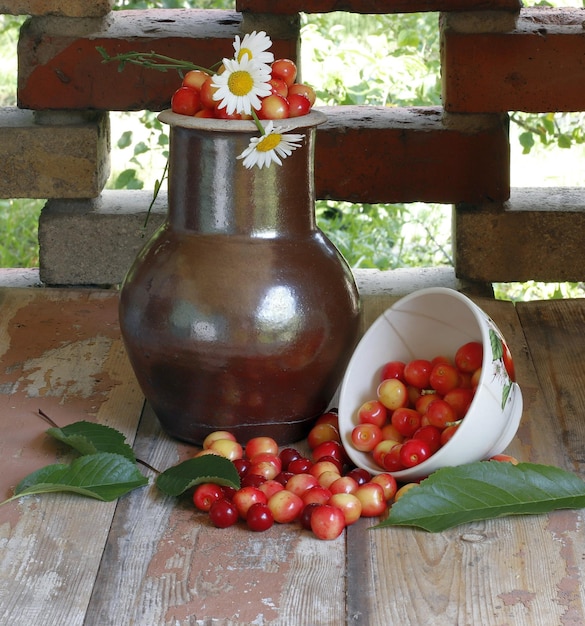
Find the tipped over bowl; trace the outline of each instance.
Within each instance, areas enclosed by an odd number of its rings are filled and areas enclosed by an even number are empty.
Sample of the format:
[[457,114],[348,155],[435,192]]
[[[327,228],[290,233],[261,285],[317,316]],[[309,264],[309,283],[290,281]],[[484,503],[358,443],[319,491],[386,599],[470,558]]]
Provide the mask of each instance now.
[[358,421],[358,410],[363,403],[376,398],[376,391],[380,381],[382,368],[387,362],[396,360],[407,362],[416,359],[432,359],[440,354],[452,358],[459,347],[471,341],[481,342],[483,347],[481,373],[471,404],[451,439],[420,464],[391,473],[400,483],[418,480],[443,467],[454,466],[490,458],[504,452],[518,430],[523,406],[521,390],[516,382],[512,358],[503,335],[491,318],[468,297],[452,289],[438,287],[419,290],[402,298],[380,316],[365,333],[351,357],[340,388],[339,401],[339,424],[341,439],[348,456],[358,466],[374,474],[387,471],[375,462],[371,453],[358,451],[353,444],[351,434]]

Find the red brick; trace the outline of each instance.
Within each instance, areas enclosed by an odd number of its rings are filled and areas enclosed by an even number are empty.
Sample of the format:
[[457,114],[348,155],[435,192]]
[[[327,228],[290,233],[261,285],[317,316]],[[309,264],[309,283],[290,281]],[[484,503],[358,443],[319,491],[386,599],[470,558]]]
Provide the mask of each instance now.
[[458,205],[455,211],[453,239],[454,243],[456,273],[460,278],[483,282],[522,282],[530,280],[546,282],[568,281],[577,282],[583,280],[583,251],[585,247],[585,195],[581,188],[523,188],[512,190],[510,201],[505,203],[482,203],[478,205]]
[[305,0],[236,0],[236,10],[260,13],[291,14],[299,12],[312,13],[320,13],[336,11],[344,11],[367,14],[410,13],[417,12],[479,10],[501,9],[515,11],[519,10],[521,6],[520,0],[379,0],[313,0],[309,2]]
[[[99,26],[93,26],[94,22],[33,18],[20,34],[19,49],[18,103],[21,108],[37,109],[160,110],[168,107],[171,95],[181,82],[176,72],[162,72],[128,64],[120,74],[117,63],[104,64],[95,47],[101,46],[111,55],[132,51],[155,52],[177,58],[190,60],[204,67],[211,67],[224,57],[233,55],[233,39],[240,31],[242,16],[237,12],[216,10],[174,10],[165,9],[145,11],[116,11]],[[297,30],[291,20],[286,19],[281,32],[275,34],[272,49],[276,56],[296,59],[297,43]],[[93,27],[87,32],[82,31],[89,26]]]
[[358,202],[410,202],[414,201],[452,203],[463,201],[483,201],[489,198],[503,200],[509,197],[509,146],[505,124],[496,115],[496,121],[482,130],[458,130],[443,124],[442,112],[439,107],[396,108],[359,106],[321,107],[329,118],[327,123],[317,129],[315,176],[317,197]]
[[27,15],[51,15],[71,17],[100,17],[108,14],[112,7],[115,0],[4,0],[0,0],[0,14]]
[[496,112],[517,110],[529,112],[580,111],[585,110],[585,34],[583,27],[585,12],[579,9],[549,9],[539,8],[521,10],[516,29],[509,32],[473,33],[457,32],[448,26],[444,27],[442,34],[443,100],[445,110],[453,112]]

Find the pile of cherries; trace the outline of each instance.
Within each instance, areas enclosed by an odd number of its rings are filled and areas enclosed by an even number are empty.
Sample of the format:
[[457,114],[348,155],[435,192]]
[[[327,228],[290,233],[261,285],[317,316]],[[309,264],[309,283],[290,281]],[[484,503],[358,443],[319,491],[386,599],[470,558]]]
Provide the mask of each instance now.
[[394,472],[413,467],[423,462],[448,442],[456,432],[472,401],[480,379],[483,356],[482,343],[473,341],[459,347],[453,360],[443,356],[438,356],[431,360],[415,359],[409,362],[391,361],[384,365],[375,398],[367,401],[357,410],[357,425],[353,428],[351,436],[352,445],[359,451],[370,453],[375,463],[385,471]]
[[253,438],[243,447],[230,432],[216,431],[204,439],[202,454],[219,454],[231,460],[237,468],[240,478],[240,489],[235,489],[211,483],[203,483],[197,486],[193,494],[193,501],[197,509],[207,512],[214,527],[225,528],[242,521],[252,531],[266,531],[276,522],[282,524],[296,522],[319,538],[329,540],[334,539],[342,533],[345,527],[354,523],[361,517],[377,517],[386,513],[389,503],[400,496],[395,477],[383,472],[374,476],[365,470],[351,466],[340,440],[337,411],[331,410],[321,416],[310,431],[307,440],[311,452],[307,457],[293,447],[280,448],[274,439],[262,436]]
[[[271,65],[271,78],[269,82],[272,92],[269,96],[261,98],[261,108],[256,112],[259,119],[283,119],[307,115],[316,101],[316,94],[312,87],[303,83],[296,83],[297,71],[296,63],[289,59],[277,59]],[[228,115],[225,107],[218,108],[219,101],[213,99],[213,95],[217,90],[213,85],[213,76],[201,70],[191,70],[185,74],[181,85],[174,93],[171,100],[171,108],[173,112],[184,115],[205,118],[228,119],[238,120],[245,119],[252,119],[252,116],[235,112]]]

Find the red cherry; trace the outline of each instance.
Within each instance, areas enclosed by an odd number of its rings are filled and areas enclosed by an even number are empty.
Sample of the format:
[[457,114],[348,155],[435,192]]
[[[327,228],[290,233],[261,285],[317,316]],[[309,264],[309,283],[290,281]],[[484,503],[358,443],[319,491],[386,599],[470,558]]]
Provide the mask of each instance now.
[[297,68],[295,63],[289,59],[278,59],[273,62],[271,66],[271,74],[273,78],[278,78],[284,81],[290,87],[295,81],[297,74]]
[[309,101],[305,96],[298,94],[289,94],[287,98],[289,105],[289,117],[293,118],[303,116],[309,113],[311,109],[311,105]]
[[287,99],[278,94],[274,93],[262,99],[260,108],[257,113],[259,119],[285,119],[289,117],[289,105]]
[[185,115],[192,116],[201,108],[201,100],[199,91],[190,87],[180,87],[173,95],[171,99],[171,108],[174,113]]

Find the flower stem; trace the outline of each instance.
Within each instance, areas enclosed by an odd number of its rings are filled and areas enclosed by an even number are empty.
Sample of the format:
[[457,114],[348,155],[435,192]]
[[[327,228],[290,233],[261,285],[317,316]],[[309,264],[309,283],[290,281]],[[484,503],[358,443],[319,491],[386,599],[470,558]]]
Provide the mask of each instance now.
[[252,108],[251,113],[254,121],[261,135],[265,135],[266,133],[264,127],[260,121],[255,110],[255,109]]
[[191,62],[178,59],[153,52],[148,53],[138,52],[133,52],[121,53],[111,57],[103,47],[96,48],[103,58],[104,63],[115,61],[119,62],[119,69],[121,72],[126,63],[130,63],[165,72],[168,70],[176,70],[179,72],[191,70],[200,70],[213,75],[214,70],[202,67]]

